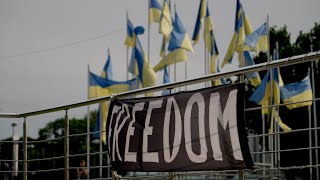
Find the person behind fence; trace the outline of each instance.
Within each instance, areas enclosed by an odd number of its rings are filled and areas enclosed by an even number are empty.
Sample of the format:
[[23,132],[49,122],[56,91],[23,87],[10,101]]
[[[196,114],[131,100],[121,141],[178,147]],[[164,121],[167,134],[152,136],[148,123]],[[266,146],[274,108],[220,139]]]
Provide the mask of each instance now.
[[86,169],[86,162],[85,160],[81,160],[80,163],[80,168],[77,169],[77,175],[78,179],[86,179],[88,175],[88,169]]

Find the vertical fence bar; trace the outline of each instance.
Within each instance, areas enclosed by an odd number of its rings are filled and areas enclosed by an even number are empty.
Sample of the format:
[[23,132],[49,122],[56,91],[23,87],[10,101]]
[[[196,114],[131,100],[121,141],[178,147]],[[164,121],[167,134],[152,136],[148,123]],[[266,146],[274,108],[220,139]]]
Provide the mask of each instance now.
[[27,126],[26,117],[24,117],[23,128],[23,180],[27,180],[27,167],[28,169],[27,162]]
[[312,148],[311,150],[312,146],[312,129],[311,131],[312,126],[311,111],[311,107],[309,104],[308,109],[308,117],[309,115],[308,119],[309,121],[308,123],[309,127],[308,125],[309,129],[309,149],[310,147],[309,152],[309,163],[310,167],[309,170],[310,180],[314,179],[313,178],[312,175],[313,177],[312,172],[312,163],[313,165],[312,161],[313,157],[312,159]]
[[[87,169],[88,169],[90,173],[90,106],[88,104],[87,109],[87,155],[86,157],[87,161],[86,166],[87,164]],[[90,78],[90,68],[88,64],[88,98],[89,100],[90,92],[89,94]],[[88,179],[90,178],[90,174],[89,172],[87,178]]]
[[[313,63],[316,63],[313,61],[311,61],[311,65],[312,83],[312,98],[315,99],[315,78],[314,67]],[[318,127],[317,122],[317,112],[316,103],[318,102],[314,101],[312,105],[313,109],[313,114],[314,120],[313,118],[314,124],[314,128],[317,128]],[[318,147],[318,134],[317,129],[315,129],[314,133],[315,143],[314,147]],[[315,163],[317,166],[319,161],[318,158],[318,149],[315,149]],[[319,167],[316,167],[316,177],[319,177]]]
[[103,160],[102,147],[103,131],[103,117],[102,119],[103,115],[102,116],[103,112],[103,105],[101,104],[105,103],[109,103],[107,102],[103,102],[101,103],[100,116],[99,120],[100,122],[100,127],[99,131],[100,135],[99,148],[99,177],[102,178],[102,171],[103,169],[102,170]]
[[240,169],[239,172],[239,180],[244,180],[245,178],[245,174],[243,169]]
[[68,115],[68,111],[67,109],[65,114],[64,129],[64,180],[69,180],[69,124]]

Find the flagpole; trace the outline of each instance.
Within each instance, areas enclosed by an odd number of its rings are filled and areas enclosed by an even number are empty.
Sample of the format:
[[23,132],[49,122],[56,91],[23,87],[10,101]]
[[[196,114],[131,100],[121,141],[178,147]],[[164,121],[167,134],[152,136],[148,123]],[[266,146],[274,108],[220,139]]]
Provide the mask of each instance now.
[[150,0],[148,0],[148,61],[146,62],[150,62]]
[[[272,67],[270,71],[269,69],[270,75],[270,101],[269,106],[273,104],[273,98],[274,94],[273,89],[273,69]],[[269,62],[271,61],[270,54],[270,31],[268,31],[267,46],[268,46],[267,55],[267,61]],[[273,110],[274,109],[269,107],[269,121],[270,127],[268,128],[273,130]],[[269,145],[269,149],[273,150],[273,139],[272,135],[269,135],[268,137],[269,141],[268,143]],[[271,164],[271,168],[273,168],[273,154],[274,156],[273,152],[271,155],[271,159],[270,164]],[[269,16],[267,13],[267,22],[268,30],[270,29],[269,20]]]
[[[204,40],[204,76],[208,75],[207,74],[207,65],[206,67],[207,63],[207,56],[208,56],[206,47],[206,43]],[[208,83],[206,80],[205,85],[205,87],[208,87]],[[205,24],[207,23],[204,23],[204,26],[206,26]],[[203,28],[205,29],[206,27]]]
[[[129,64],[129,48],[127,45],[126,56],[126,76],[127,82],[129,79],[129,74],[128,70]],[[128,11],[126,11],[126,28],[128,25]]]
[[[174,82],[176,82],[176,52],[174,55]],[[174,178],[174,176],[175,172],[169,172],[169,179],[171,180],[171,179],[173,180]],[[173,1],[169,0],[169,10],[171,15],[171,6],[172,8],[171,3]],[[174,4],[174,10],[176,13],[176,4]],[[176,92],[176,89],[174,89],[174,92]],[[170,92],[171,94],[171,91]]]
[[[274,138],[274,147],[275,145],[274,149],[277,150],[280,150],[280,135],[278,134],[276,134]],[[280,160],[280,155],[279,151],[277,151],[277,153],[278,154],[274,155],[275,162],[273,163],[276,164],[279,166]],[[276,45],[276,49],[275,49],[278,57],[279,55],[279,44],[277,40]],[[276,132],[279,132],[280,130],[279,124],[274,123],[275,128],[274,126]],[[280,118],[280,108],[278,107],[277,106],[276,111],[278,111],[278,114]],[[269,29],[269,21],[268,23],[268,31]],[[270,44],[269,42],[269,46],[270,48]],[[269,34],[268,37],[270,37],[269,35],[271,34]],[[272,118],[274,118],[273,115]],[[269,31],[267,32],[269,33]],[[270,53],[270,50],[269,51]]]
[[[87,109],[87,156],[86,154],[87,162],[87,169],[90,170],[89,168],[90,166],[90,107],[88,104]],[[87,68],[88,79],[87,90],[87,94],[89,100],[89,95],[90,95],[89,91],[90,83],[90,68],[88,63]],[[89,180],[89,175],[87,177]]]
[[[312,83],[312,98],[315,99],[315,81],[314,62],[316,61],[311,61],[311,67],[312,79],[311,77]],[[317,128],[318,128],[317,121],[317,117],[316,100],[313,104],[313,108],[314,124],[314,128]],[[315,130],[314,136],[315,140],[315,147],[318,147],[318,130],[316,129]],[[319,160],[318,159],[318,155],[319,149],[315,149],[315,164],[318,164]],[[316,170],[316,177],[319,177],[319,167],[317,167]],[[311,52],[313,52],[313,46],[311,43],[310,49],[311,47]]]
[[[177,78],[176,75],[177,68],[176,65],[176,52],[174,55],[174,81],[175,83],[177,79],[175,78]],[[169,8],[170,6],[170,15],[171,13],[171,5],[172,1],[171,0],[169,1],[170,5]],[[176,12],[176,4],[174,4],[174,12]],[[176,89],[173,91],[176,92]]]
[[[276,102],[273,101],[275,95],[274,94],[274,90],[278,87],[274,87],[273,80],[274,82],[274,76],[273,72],[275,71],[275,68],[272,68],[271,71],[270,76],[270,80],[271,84],[270,85],[270,102],[272,103],[271,105]],[[271,113],[270,122],[272,127],[271,128],[272,132],[270,133],[274,133],[275,131],[275,121],[274,116],[276,109],[274,106],[272,109],[271,107]],[[271,151],[274,151],[275,149],[274,145],[275,137],[274,135],[271,135],[269,136],[270,140],[270,145]],[[268,57],[268,62],[271,62],[270,49],[270,31],[268,31],[268,54],[267,59]],[[271,159],[270,164],[271,162],[271,168],[274,168],[275,164],[274,160],[275,158],[275,154],[273,153],[271,153]],[[267,19],[268,29],[270,29],[269,19],[269,15],[267,15]],[[273,172],[271,172],[271,173],[273,177]],[[278,111],[279,117],[280,115]]]

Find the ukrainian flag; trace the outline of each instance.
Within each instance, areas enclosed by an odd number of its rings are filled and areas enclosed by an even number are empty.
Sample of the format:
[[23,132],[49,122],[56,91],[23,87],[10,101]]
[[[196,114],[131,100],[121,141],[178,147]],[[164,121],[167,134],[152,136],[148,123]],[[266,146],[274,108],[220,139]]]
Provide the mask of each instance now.
[[134,79],[126,81],[115,81],[107,79],[105,79],[99,76],[94,74],[95,73],[90,72],[89,76],[89,99],[94,98],[96,98],[110,95],[114,93],[119,93],[128,91],[134,89],[132,88],[136,85],[137,81],[138,80]]
[[265,52],[268,51],[268,26],[266,21],[264,24],[259,27],[259,28],[249,35],[246,38],[244,45],[244,50],[253,50],[257,52],[258,53],[261,51]]
[[[247,17],[244,12],[242,5],[240,2],[240,0],[237,0],[236,12],[235,23],[235,30],[234,34],[230,43],[226,54],[223,61],[222,66],[222,67],[227,64],[231,64],[233,58],[234,52],[235,51],[236,51],[240,54],[242,51],[243,53],[243,44],[245,40],[245,35],[248,35],[252,33],[252,28]],[[241,59],[241,56],[239,56],[240,58],[238,59]]]
[[192,38],[193,42],[194,41],[193,45],[194,45],[199,41],[199,37],[202,21],[206,14],[206,0],[201,0],[199,6],[198,14],[197,17],[195,26]]
[[170,14],[170,10],[169,5],[167,1],[168,0],[164,0],[163,3],[161,14],[160,21],[159,32],[162,34],[168,39],[170,34],[173,29],[171,16]]
[[175,49],[169,53],[162,59],[160,61],[156,66],[154,66],[153,70],[156,72],[161,70],[164,69],[165,66],[168,66],[175,63],[182,62],[186,61],[187,59],[187,50],[180,48],[176,48],[178,49]]
[[212,43],[210,51],[211,58],[210,59],[211,63],[210,61],[210,73],[212,74],[216,73],[216,70],[217,68],[215,64],[216,64],[215,62],[217,58],[219,53],[218,51],[217,44],[215,40],[214,34],[212,32]]
[[[246,76],[254,87],[258,87],[261,82],[260,75],[259,76],[258,72],[255,72],[251,73],[247,73],[245,74]],[[251,56],[249,51],[244,51],[244,63],[245,61],[244,65],[247,66],[255,65],[255,64],[252,58],[251,57]]]
[[108,54],[106,63],[102,71],[101,76],[103,78],[108,79],[112,79],[112,66],[111,62],[110,53],[108,49]]
[[154,86],[156,82],[157,78],[157,77],[153,69],[148,62],[147,57],[144,52],[138,37],[136,39],[135,45],[132,51],[132,57],[131,62],[136,62],[138,69],[139,74],[138,75],[139,79],[141,82],[143,87],[147,87]]
[[158,23],[160,22],[161,12],[162,8],[161,5],[158,0],[149,0],[149,24],[154,23]]
[[[211,57],[210,60],[210,73],[212,74],[216,73],[216,70],[217,68],[215,64],[215,60],[216,60],[219,53],[218,50],[214,34],[213,35],[214,26],[212,18],[210,14],[209,8],[207,3],[207,6],[205,19],[204,38],[205,43]],[[222,83],[216,82],[213,84],[218,84],[220,85]]]
[[281,98],[284,103],[290,103],[300,101],[305,101],[309,100],[311,101],[300,103],[294,104],[290,104],[286,105],[288,109],[291,109],[306,106],[312,105],[312,92],[311,87],[310,80],[309,76],[306,76],[301,82],[297,82],[284,85],[285,86],[280,87]]
[[132,51],[131,60],[128,68],[129,72],[135,75],[138,75],[139,73],[139,72],[136,60],[135,59],[135,55],[136,51],[134,50],[136,46],[136,43],[137,35],[143,34],[144,32],[144,28],[142,26],[138,26],[134,28],[134,39],[135,39],[134,43],[135,43],[133,47],[132,45],[133,50]]
[[177,12],[175,12],[175,15],[174,28],[171,34],[171,37],[169,43],[168,49],[169,51],[173,51],[174,49],[181,48],[189,51],[194,52],[191,41],[179,17]]
[[[279,70],[278,68],[274,68],[271,70],[273,74],[273,80],[271,81],[270,69],[268,72],[267,72],[259,86],[257,88],[249,99],[251,101],[256,103],[257,104],[262,105],[266,105],[279,104],[280,102],[280,87],[283,86],[283,82],[279,72]],[[270,97],[271,93],[270,92],[271,82],[273,86],[273,95],[272,102],[270,102]]]
[[208,5],[207,3],[207,6],[205,20],[204,37],[203,35],[206,46],[206,48],[207,48],[209,52],[211,52],[213,47],[213,42],[214,38],[213,35],[214,25],[212,17],[211,17]]
[[156,72],[165,68],[165,66],[169,66],[169,65],[187,60],[187,50],[193,52],[194,52],[191,42],[191,41],[176,11],[175,15],[174,28],[171,34],[171,37],[169,42],[168,49],[170,52],[160,60],[160,62],[153,68]]
[[125,41],[125,45],[129,46],[130,47],[134,47],[135,43],[136,36],[134,32],[135,27],[133,25],[128,17],[127,18],[127,36]]
[[[251,101],[263,106],[269,106],[275,104],[280,104],[280,87],[284,86],[283,85],[283,82],[278,68],[272,68],[271,71],[273,75],[273,81],[271,82],[270,70],[267,73],[260,84],[249,99]],[[262,114],[264,115],[268,115],[269,117],[274,117],[270,120],[274,120],[273,119],[277,122],[281,129],[282,129],[286,132],[291,131],[291,128],[287,126],[287,125],[283,123],[279,114],[275,108],[274,107],[270,109],[268,108],[263,108],[262,110]],[[271,95],[270,90],[271,83],[274,84],[273,85],[273,97],[271,100],[270,95]],[[272,121],[270,121],[270,125],[269,132],[273,132],[273,126]]]

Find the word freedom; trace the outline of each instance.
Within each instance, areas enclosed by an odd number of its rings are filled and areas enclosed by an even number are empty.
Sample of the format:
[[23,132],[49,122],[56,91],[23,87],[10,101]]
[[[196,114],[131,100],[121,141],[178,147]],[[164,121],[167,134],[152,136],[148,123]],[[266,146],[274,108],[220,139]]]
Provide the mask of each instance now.
[[[181,93],[169,96],[128,100],[116,100],[111,103],[108,120],[108,148],[114,166],[124,170],[158,170],[153,167],[160,164],[163,170],[177,169],[188,170],[194,170],[195,167],[202,169],[209,169],[208,164],[217,165],[221,164],[220,168],[225,169],[233,162],[237,163],[244,162],[244,158],[242,150],[241,146],[238,129],[238,110],[237,106],[238,94],[238,89],[233,87],[228,91],[213,91],[212,88],[206,89],[202,92],[198,91]],[[198,165],[203,164],[203,168]]]

